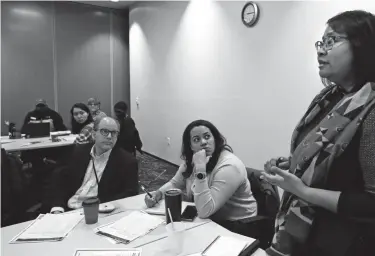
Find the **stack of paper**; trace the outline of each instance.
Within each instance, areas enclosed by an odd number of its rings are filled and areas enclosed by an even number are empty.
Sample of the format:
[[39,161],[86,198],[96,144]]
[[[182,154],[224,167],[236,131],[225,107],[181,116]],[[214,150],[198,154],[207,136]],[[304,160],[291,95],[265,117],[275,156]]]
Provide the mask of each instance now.
[[56,135],[54,136],[59,136],[70,135],[71,133],[72,132],[68,130],[66,131],[62,131],[50,132],[50,135],[52,136]]
[[129,243],[137,238],[145,235],[166,221],[159,218],[140,211],[133,211],[116,222],[115,222],[104,225],[93,230],[98,234],[105,236],[113,239],[117,241],[125,244]]
[[124,248],[122,249],[80,249],[75,252],[74,256],[141,256],[141,249],[134,249]]
[[[159,201],[154,207],[145,209],[144,211],[150,214],[157,215],[165,215],[165,201],[163,200],[161,201]],[[181,213],[185,210],[186,206],[190,204],[191,203],[186,202],[182,202]],[[192,205],[194,205],[193,203]]]
[[41,214],[24,230],[10,241],[10,243],[31,242],[57,241],[59,241],[66,237],[71,230],[83,219],[83,215],[76,213],[68,213],[66,214]]
[[218,236],[202,253],[203,256],[237,256],[248,246],[252,243],[252,242],[241,240],[237,238],[224,236]]

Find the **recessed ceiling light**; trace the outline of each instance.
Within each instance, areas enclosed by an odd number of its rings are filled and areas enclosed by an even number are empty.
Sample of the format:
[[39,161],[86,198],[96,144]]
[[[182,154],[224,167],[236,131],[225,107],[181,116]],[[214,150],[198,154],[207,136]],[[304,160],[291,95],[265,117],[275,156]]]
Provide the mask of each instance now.
[[120,0],[109,0],[113,2],[118,2]]

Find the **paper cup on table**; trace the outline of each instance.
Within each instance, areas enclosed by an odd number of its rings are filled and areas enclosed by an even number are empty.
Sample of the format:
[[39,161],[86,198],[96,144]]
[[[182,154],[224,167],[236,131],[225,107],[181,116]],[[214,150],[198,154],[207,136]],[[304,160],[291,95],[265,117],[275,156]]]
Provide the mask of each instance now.
[[52,142],[58,142],[59,140],[58,135],[51,135]]
[[86,224],[93,224],[97,223],[98,219],[99,209],[100,200],[96,197],[91,197],[93,198],[89,198],[83,201],[82,205],[83,207],[85,219]]

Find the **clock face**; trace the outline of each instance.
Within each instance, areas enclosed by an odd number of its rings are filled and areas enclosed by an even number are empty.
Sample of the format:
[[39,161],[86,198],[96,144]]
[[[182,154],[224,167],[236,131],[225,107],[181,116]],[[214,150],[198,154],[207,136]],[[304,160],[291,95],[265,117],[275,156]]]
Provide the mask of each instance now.
[[242,13],[242,21],[244,24],[244,25],[249,27],[253,26],[257,22],[259,14],[259,10],[257,4],[256,4],[252,2],[247,2],[243,8]]

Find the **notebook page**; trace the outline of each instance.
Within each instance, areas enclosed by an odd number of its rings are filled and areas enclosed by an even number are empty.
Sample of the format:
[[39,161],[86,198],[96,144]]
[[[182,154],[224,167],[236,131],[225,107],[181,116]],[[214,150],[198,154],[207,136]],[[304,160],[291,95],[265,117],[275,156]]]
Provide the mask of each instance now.
[[220,236],[208,249],[203,255],[206,256],[238,256],[249,243],[248,241],[244,241],[233,237],[224,236]]
[[116,250],[96,249],[94,250],[77,250],[74,256],[141,256],[141,249],[120,249]]
[[138,211],[134,211],[130,213],[130,214],[111,224],[100,228],[98,230],[105,233],[125,239],[131,241],[135,239],[140,236],[142,236],[146,234],[164,222],[164,220],[146,213]]
[[74,212],[73,214],[46,214],[38,217],[34,224],[24,231],[16,240],[28,239],[32,239],[55,238],[64,237],[82,220],[83,216]]
[[[145,209],[144,211],[150,214],[157,215],[165,215],[165,200],[160,200],[154,207]],[[187,202],[182,202],[181,213],[184,211],[187,205],[192,204]],[[194,205],[193,203],[192,205]]]

